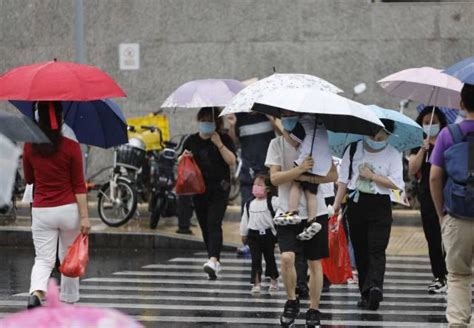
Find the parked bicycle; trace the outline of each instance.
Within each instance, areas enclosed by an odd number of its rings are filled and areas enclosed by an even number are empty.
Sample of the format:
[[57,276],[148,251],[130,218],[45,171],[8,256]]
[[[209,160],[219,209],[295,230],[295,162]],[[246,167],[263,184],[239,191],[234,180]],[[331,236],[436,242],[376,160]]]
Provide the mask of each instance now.
[[[110,180],[98,187],[98,208],[99,216],[104,223],[110,226],[117,227],[127,223],[135,214],[139,216],[137,205],[140,199],[148,202],[148,209],[150,213],[150,228],[155,229],[161,216],[171,216],[176,214],[176,197],[173,191],[175,180],[175,168],[178,149],[182,146],[185,136],[177,136],[168,142],[163,141],[161,130],[154,126],[139,126],[143,130],[150,131],[158,134],[160,142],[162,146],[161,150],[146,151],[143,141],[138,138],[131,138],[128,144],[117,147],[114,152],[114,163]],[[91,176],[90,180],[107,169],[106,168]],[[179,137],[179,142],[172,141]]]

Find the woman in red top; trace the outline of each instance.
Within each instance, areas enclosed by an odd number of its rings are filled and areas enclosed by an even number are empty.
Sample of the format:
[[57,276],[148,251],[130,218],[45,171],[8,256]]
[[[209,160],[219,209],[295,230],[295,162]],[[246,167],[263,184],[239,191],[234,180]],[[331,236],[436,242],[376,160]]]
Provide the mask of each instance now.
[[[57,252],[61,262],[68,248],[80,232],[87,234],[90,230],[81,150],[79,144],[62,136],[61,132],[62,118],[62,110],[60,102],[39,102],[35,104],[39,117],[38,125],[52,142],[47,144],[34,144],[26,143],[24,147],[23,164],[25,180],[29,184],[34,184],[34,189],[32,213],[32,232],[36,255],[31,277],[30,295],[27,306],[29,308],[40,306],[47,288],[47,283],[55,263]],[[72,303],[79,301],[79,279],[61,276],[61,294],[60,299],[65,302]]]

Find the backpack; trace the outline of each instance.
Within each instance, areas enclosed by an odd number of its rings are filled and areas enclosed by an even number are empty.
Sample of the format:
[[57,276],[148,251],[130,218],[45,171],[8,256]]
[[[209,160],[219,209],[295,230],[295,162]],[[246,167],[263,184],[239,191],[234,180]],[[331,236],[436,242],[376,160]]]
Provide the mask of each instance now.
[[445,167],[445,171],[447,175],[447,180],[444,189],[444,196],[445,206],[449,214],[455,217],[463,219],[474,219],[474,132],[470,132],[464,136],[458,124],[450,124],[448,128],[453,140],[453,145],[444,151]]
[[[275,217],[275,212],[273,208],[272,201],[272,199],[273,195],[269,194],[267,196],[267,207],[271,214],[272,218]],[[256,197],[251,197],[245,204],[245,206],[248,219],[249,217],[249,210],[250,204],[255,198]]]

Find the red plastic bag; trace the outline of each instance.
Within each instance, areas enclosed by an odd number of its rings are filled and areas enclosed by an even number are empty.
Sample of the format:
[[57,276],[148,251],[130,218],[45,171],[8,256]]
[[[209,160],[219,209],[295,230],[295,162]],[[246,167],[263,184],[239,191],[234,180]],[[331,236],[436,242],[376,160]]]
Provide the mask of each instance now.
[[329,257],[322,260],[323,272],[332,284],[342,284],[346,283],[348,279],[352,278],[352,271],[346,236],[342,224],[338,224],[337,216],[332,216],[329,221]]
[[204,193],[206,189],[203,177],[201,172],[193,157],[191,156],[184,155],[180,162],[178,166],[178,175],[176,185],[176,194],[187,195],[200,194]]
[[80,233],[73,242],[68,249],[67,253],[62,262],[59,269],[62,274],[68,277],[74,278],[83,276],[86,270],[89,258],[88,255],[88,235]]

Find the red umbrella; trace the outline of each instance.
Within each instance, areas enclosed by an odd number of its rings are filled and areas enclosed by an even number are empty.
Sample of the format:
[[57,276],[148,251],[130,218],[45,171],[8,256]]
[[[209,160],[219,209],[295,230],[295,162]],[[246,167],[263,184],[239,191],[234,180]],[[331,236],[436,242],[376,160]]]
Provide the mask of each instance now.
[[82,101],[96,100],[105,98],[118,97],[126,97],[125,93],[120,87],[109,75],[98,68],[92,66],[69,62],[52,61],[48,62],[17,67],[8,71],[0,77],[0,100],[30,100],[37,101],[41,100]]

